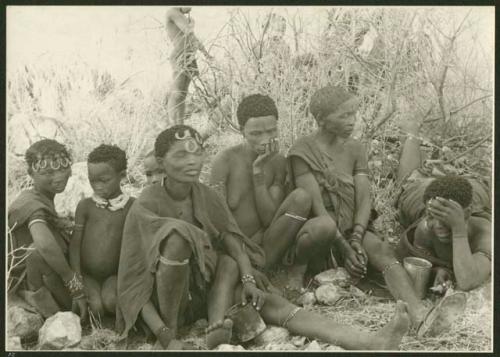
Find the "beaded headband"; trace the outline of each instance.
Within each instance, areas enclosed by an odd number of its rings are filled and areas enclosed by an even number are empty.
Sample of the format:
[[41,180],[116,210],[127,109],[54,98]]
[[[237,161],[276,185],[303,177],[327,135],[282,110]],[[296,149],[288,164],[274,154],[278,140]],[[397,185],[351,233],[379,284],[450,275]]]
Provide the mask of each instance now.
[[189,129],[185,129],[183,133],[179,132],[175,132],[175,139],[179,140],[180,141],[185,141],[185,147],[186,151],[191,152],[189,153],[195,152],[198,148],[199,147],[203,148],[203,141],[200,135],[196,132],[194,133],[194,137],[191,133]]
[[58,170],[61,168],[67,168],[71,166],[72,162],[70,158],[66,156],[57,155],[55,156],[47,156],[39,157],[37,161],[32,163],[31,167],[34,172],[38,172],[46,168],[50,168],[54,170]]

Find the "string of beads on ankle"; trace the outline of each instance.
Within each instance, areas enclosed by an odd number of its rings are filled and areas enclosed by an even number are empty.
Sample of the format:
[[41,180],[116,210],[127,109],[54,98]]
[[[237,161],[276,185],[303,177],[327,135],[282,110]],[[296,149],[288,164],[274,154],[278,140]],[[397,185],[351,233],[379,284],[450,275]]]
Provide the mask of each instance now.
[[398,261],[394,261],[396,262],[393,262],[385,266],[382,272],[383,276],[384,274],[384,277],[387,272],[388,271],[396,265],[400,264],[400,262]]

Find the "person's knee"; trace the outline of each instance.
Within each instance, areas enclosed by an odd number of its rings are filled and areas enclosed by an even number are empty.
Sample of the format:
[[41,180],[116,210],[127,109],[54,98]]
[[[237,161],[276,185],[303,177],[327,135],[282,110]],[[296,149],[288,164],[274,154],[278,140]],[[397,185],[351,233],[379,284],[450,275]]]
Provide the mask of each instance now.
[[239,274],[239,269],[237,264],[235,260],[229,256],[225,255],[221,255],[218,257],[217,268],[217,275],[216,279],[220,281],[225,281],[233,283],[238,280]]
[[306,239],[311,243],[329,242],[334,239],[337,231],[337,226],[334,220],[328,217],[316,217],[307,221],[304,225],[299,233],[299,237]]
[[312,199],[310,195],[305,190],[301,188],[297,188],[290,194],[290,198],[293,211],[300,215],[305,216],[306,219],[309,214],[312,204]]
[[115,312],[117,295],[116,280],[116,276],[112,276],[106,280],[103,284],[101,292],[102,305],[106,311],[114,314]]
[[27,278],[28,284],[30,289],[37,290],[44,285],[43,276],[49,274],[51,272],[47,264],[42,256],[34,248],[29,254],[26,259],[26,266]]
[[189,258],[191,255],[191,248],[189,242],[178,233],[174,232],[167,237],[162,243],[160,247],[160,252],[162,256],[168,259],[182,261]]
[[367,232],[363,240],[363,247],[367,253],[369,260],[370,264],[378,270],[380,271],[383,270],[386,265],[391,263],[397,260],[396,255],[394,251],[388,243],[384,241],[373,233]]

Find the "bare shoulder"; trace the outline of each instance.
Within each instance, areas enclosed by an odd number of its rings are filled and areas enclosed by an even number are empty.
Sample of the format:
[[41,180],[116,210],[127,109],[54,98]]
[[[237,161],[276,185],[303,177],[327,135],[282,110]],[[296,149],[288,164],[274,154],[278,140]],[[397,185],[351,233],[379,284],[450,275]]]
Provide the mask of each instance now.
[[473,216],[469,218],[469,223],[471,227],[471,232],[473,237],[482,237],[486,235],[490,236],[491,238],[491,222],[485,218]]
[[91,198],[84,198],[82,199],[81,199],[77,205],[77,206],[76,210],[82,212],[87,212],[91,206],[93,201],[92,200]]
[[351,138],[350,138],[346,141],[345,145],[351,150],[355,150],[357,152],[362,152],[366,150],[366,147],[364,143],[357,139]]
[[237,145],[226,148],[217,154],[214,159],[214,163],[217,163],[218,165],[229,166],[233,164],[243,157],[244,153],[242,149],[242,145],[240,144],[241,145]]

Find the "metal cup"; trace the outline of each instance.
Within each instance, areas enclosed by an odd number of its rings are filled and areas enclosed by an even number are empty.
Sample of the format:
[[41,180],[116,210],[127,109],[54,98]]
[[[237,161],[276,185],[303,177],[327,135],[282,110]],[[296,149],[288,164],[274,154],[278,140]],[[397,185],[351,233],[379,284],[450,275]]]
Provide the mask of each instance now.
[[247,304],[244,306],[237,304],[228,309],[225,315],[233,321],[233,331],[236,338],[241,342],[246,342],[252,340],[260,334],[267,328],[259,313],[251,304]]
[[405,269],[412,279],[414,288],[417,295],[420,299],[424,298],[426,294],[431,272],[432,264],[428,260],[416,257],[407,257],[403,259],[403,264]]

